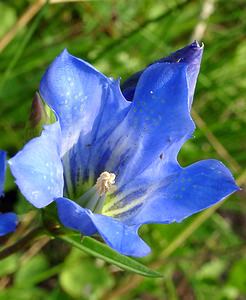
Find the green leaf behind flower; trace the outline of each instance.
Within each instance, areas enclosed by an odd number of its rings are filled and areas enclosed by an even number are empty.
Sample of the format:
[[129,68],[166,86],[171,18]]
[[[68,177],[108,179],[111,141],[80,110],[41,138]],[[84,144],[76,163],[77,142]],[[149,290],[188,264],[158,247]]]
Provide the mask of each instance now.
[[94,239],[89,237],[84,237],[81,241],[81,236],[77,234],[78,235],[64,236],[59,236],[59,238],[73,246],[91,255],[101,259],[111,264],[115,265],[124,270],[130,271],[146,277],[161,277],[163,276],[159,273],[150,269],[144,265],[133,259],[126,256],[122,255],[108,247],[108,246]]

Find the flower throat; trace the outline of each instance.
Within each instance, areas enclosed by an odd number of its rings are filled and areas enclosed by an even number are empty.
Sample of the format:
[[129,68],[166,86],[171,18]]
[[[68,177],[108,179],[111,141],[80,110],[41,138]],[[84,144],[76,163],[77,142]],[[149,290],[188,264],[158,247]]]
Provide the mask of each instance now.
[[107,196],[115,191],[116,187],[115,184],[115,180],[116,176],[114,173],[110,173],[106,171],[103,171],[97,179],[95,185],[93,186],[78,198],[76,199],[76,203],[77,203],[83,207],[86,208],[90,209],[92,212],[101,213],[104,204]]

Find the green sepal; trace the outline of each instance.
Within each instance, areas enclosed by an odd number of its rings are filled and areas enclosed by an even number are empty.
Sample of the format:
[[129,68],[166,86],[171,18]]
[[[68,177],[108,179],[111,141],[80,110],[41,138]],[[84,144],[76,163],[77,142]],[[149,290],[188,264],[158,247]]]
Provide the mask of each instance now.
[[29,118],[26,127],[26,139],[29,140],[34,137],[36,137],[40,135],[43,129],[43,126],[46,125],[54,123],[56,120],[54,113],[50,108],[42,99],[39,93],[37,92],[36,92],[32,102]]

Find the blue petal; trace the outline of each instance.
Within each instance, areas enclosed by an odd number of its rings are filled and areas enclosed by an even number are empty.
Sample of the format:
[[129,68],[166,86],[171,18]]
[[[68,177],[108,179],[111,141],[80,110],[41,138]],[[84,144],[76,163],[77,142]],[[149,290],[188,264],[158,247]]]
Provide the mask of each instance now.
[[179,173],[173,174],[172,178],[173,180],[167,182],[163,179],[158,186],[145,202],[141,209],[128,223],[134,225],[146,223],[163,223],[180,222],[184,219],[215,204],[239,189],[236,184],[230,172],[221,162],[214,160],[204,160],[196,163],[188,167],[181,169]]
[[[122,96],[117,98],[111,95],[114,91],[115,87],[112,81],[86,62],[71,55],[65,49],[55,60],[46,72],[41,81],[40,88],[41,95],[47,103],[55,112],[61,125],[63,137],[63,154],[71,148],[83,136],[88,145],[90,142],[90,136],[92,131],[98,129],[101,122],[101,116],[103,109],[108,110],[108,123],[104,123],[102,128],[104,132],[108,129],[112,122],[111,121],[118,118],[112,118],[112,113],[117,114],[117,110],[125,109],[129,104]],[[104,106],[108,100],[107,108]],[[97,123],[98,118],[100,119]],[[80,142],[85,143],[80,140]]]
[[0,214],[0,236],[3,236],[14,231],[15,231],[17,223],[17,218],[16,214],[12,213],[2,213],[4,214]]
[[56,200],[58,211],[58,213],[60,220],[65,227],[71,228],[80,232],[84,235],[92,235],[98,232],[92,221],[90,217],[91,211],[84,209],[80,206],[74,202],[66,198],[58,198]]
[[190,137],[194,130],[194,124],[190,116],[188,102],[187,65],[183,63],[169,64],[171,63],[159,63],[151,66],[145,70],[138,83],[135,93],[131,108],[127,116],[108,141],[105,142],[105,148],[101,147],[101,151],[107,152],[108,149],[114,149],[106,165],[106,170],[114,173],[118,176],[116,184],[121,185],[132,180],[137,176],[148,168],[156,169],[153,176],[164,176],[169,170],[171,164],[177,166],[176,162],[177,154],[184,142]]
[[[12,213],[0,213],[0,236],[2,236],[4,235],[12,232],[15,231],[17,223],[17,218],[16,214]],[[5,178],[6,164],[6,152],[1,150],[0,151],[0,198],[3,194],[4,182]]]
[[24,148],[16,154],[13,158],[8,161],[12,172],[16,180],[16,182],[22,193],[30,203],[39,208],[46,206],[51,203],[54,199],[63,195],[63,169],[60,157],[60,146],[59,144],[61,139],[60,132],[60,128],[58,123],[54,123],[54,124],[47,126],[40,137],[35,138],[26,144]]
[[[189,107],[191,107],[197,78],[199,72],[201,60],[203,52],[203,44],[201,47],[197,41],[196,41],[187,46],[173,53],[168,56],[154,62],[150,65],[162,62],[169,62],[171,63],[184,62],[188,65],[187,72],[187,77],[189,88]],[[132,101],[138,81],[144,71],[142,70],[133,75],[125,81],[122,85],[122,89],[123,93],[127,100]]]
[[[134,97],[134,95],[136,88],[138,82],[145,69],[140,71],[139,71],[130,76],[129,78],[125,80],[121,86],[122,92],[124,96],[128,101],[132,101]],[[150,65],[152,65],[151,63]]]
[[3,194],[4,186],[5,177],[6,167],[6,152],[1,150],[0,151],[0,196],[4,195]]
[[40,89],[41,94],[44,99],[52,108],[55,112],[61,125],[62,135],[62,152],[65,178],[66,194],[70,197],[77,197],[79,192],[79,186],[90,178],[97,177],[100,168],[99,164],[103,162],[100,149],[102,141],[113,131],[126,115],[130,103],[122,96],[118,81],[113,81],[102,74],[89,64],[71,55],[65,50],[51,65],[43,77],[41,82]]
[[64,198],[57,199],[57,204],[59,217],[64,226],[80,231],[82,234],[89,235],[95,234],[96,232],[99,233],[104,240],[109,246],[122,254],[132,256],[139,257],[147,255],[150,251],[150,249],[141,239],[138,235],[137,231],[138,227],[134,226],[127,226],[115,219],[102,215],[97,214],[93,214],[90,210],[82,208],[74,202],[68,199]]
[[[102,101],[98,117],[94,122],[93,126],[90,132],[85,136],[81,133],[78,140],[74,146],[64,155],[63,159],[65,179],[67,180],[68,192],[69,197],[78,197],[80,188],[82,182],[86,182],[88,179],[95,180],[105,169],[105,164],[106,160],[103,153],[102,148],[108,136],[110,136],[113,131],[117,129],[118,124],[122,121],[127,113],[129,103],[126,102],[122,95],[120,90],[118,81],[110,82],[110,85],[102,100]],[[113,149],[110,149],[109,153],[112,153]],[[68,186],[73,187],[72,191]]]

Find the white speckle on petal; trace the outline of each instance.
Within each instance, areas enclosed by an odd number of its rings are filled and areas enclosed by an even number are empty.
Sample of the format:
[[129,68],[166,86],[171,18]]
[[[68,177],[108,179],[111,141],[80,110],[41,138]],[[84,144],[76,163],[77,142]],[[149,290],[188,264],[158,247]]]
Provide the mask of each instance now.
[[36,199],[37,199],[38,195],[39,195],[39,191],[34,191],[31,193],[33,198]]

